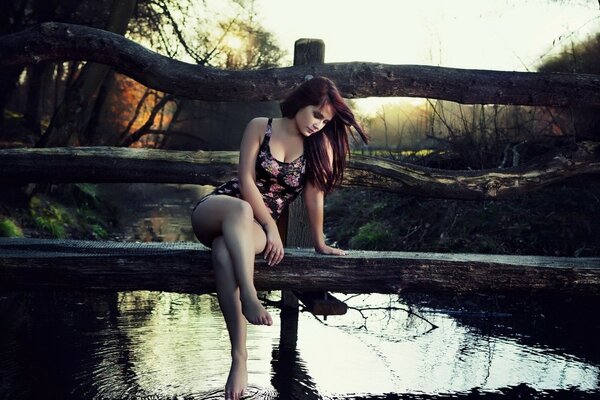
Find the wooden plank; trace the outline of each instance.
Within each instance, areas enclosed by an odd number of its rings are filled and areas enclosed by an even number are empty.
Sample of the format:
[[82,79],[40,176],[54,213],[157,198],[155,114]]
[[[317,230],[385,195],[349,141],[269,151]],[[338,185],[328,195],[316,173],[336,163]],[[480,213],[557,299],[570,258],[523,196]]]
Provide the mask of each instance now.
[[[255,282],[258,289],[270,290],[285,289],[304,291],[328,291],[352,293],[394,293],[409,291],[530,293],[535,292],[561,293],[600,296],[600,258],[579,258],[402,252],[349,251],[347,256],[335,257],[318,255],[312,249],[288,248],[282,264],[271,268],[258,256],[256,260]],[[211,292],[215,290],[209,250],[196,243],[134,243],[0,238],[0,286],[14,288],[18,287],[114,290],[155,290],[198,293]]]

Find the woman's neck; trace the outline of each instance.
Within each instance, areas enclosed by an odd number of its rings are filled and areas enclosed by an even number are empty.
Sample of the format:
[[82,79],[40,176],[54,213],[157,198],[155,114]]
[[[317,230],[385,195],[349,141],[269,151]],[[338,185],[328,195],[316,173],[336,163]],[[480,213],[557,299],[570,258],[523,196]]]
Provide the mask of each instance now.
[[281,130],[288,136],[296,136],[300,134],[300,132],[297,127],[295,120],[295,119],[291,118],[283,117],[279,119],[280,121]]

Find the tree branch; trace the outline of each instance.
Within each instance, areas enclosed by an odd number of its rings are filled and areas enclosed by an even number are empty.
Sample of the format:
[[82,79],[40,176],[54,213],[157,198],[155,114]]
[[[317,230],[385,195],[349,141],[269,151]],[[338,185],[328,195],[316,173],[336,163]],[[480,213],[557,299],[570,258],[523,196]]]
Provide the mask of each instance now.
[[215,101],[263,101],[283,98],[290,90],[302,82],[306,75],[326,75],[335,81],[346,98],[401,96],[444,99],[461,103],[480,104],[507,104],[600,107],[600,76],[584,74],[511,72],[408,65],[392,65],[361,62],[320,64],[249,71],[230,71],[189,64],[161,56],[122,36],[90,27],[48,22],[26,30],[0,38],[0,68],[22,66],[45,61],[86,60],[110,65],[120,72],[154,89],[193,99]]
[[430,168],[358,155],[353,155],[348,165],[348,170],[345,176],[344,185],[370,187],[389,191],[428,197],[462,199],[467,200],[502,199],[511,198],[577,175],[600,172],[600,142],[579,142],[574,149],[553,155],[547,155],[542,161],[510,168],[479,170],[446,170]]
[[119,146],[123,147],[127,147],[137,141],[143,136],[149,132],[151,128],[154,124],[156,116],[164,107],[167,103],[174,100],[174,96],[169,94],[165,94],[160,100],[153,108],[145,123],[138,129],[134,132],[123,137],[119,145]]

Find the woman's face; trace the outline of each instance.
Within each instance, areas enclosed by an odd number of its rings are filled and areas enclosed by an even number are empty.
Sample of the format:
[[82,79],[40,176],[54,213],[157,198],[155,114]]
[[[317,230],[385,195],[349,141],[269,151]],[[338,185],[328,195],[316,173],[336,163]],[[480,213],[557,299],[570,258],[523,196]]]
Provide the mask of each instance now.
[[307,137],[321,130],[333,117],[333,108],[328,104],[321,106],[322,107],[310,105],[299,110],[296,114],[294,118],[297,127],[299,131],[303,136]]

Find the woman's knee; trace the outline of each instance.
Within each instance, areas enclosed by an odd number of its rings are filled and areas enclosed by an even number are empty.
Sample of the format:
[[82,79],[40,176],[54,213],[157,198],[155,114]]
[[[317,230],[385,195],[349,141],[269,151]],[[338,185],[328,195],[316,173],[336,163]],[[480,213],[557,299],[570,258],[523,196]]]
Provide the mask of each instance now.
[[252,222],[254,218],[253,210],[250,204],[246,201],[241,199],[235,203],[228,214],[229,217],[237,219],[244,222]]

